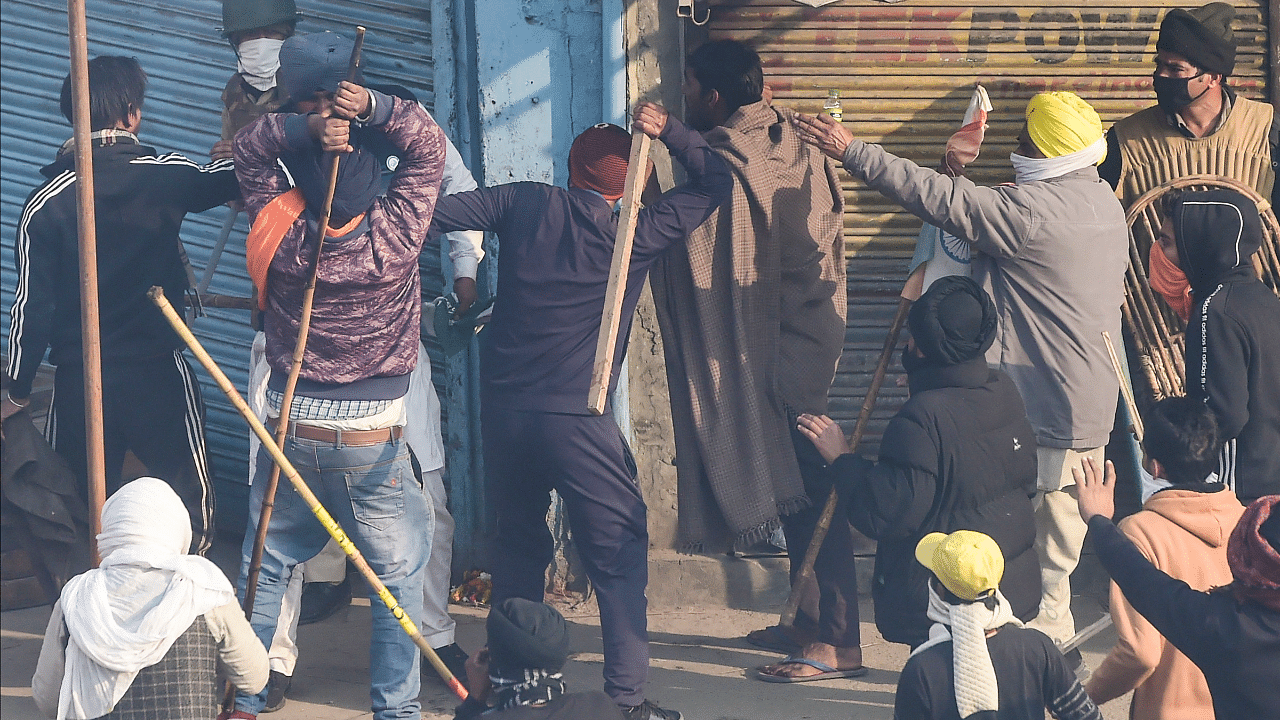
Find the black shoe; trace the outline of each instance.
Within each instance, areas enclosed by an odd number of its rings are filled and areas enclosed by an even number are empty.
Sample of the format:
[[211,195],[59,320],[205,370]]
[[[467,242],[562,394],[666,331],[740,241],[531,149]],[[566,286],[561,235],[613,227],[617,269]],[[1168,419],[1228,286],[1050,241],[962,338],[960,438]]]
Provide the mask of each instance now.
[[291,676],[272,670],[269,675],[268,691],[265,705],[261,713],[269,713],[280,710],[286,703],[286,697],[291,685]]
[[351,597],[351,587],[349,577],[338,583],[327,583],[321,582],[304,584],[300,602],[299,625],[306,625],[320,622],[330,617],[342,608],[350,605]]
[[[465,665],[469,657],[455,642],[451,644],[435,649],[436,654],[455,677],[466,686],[467,681]],[[423,676],[431,676],[442,680],[436,670],[424,657],[421,662],[421,672]]]
[[626,720],[647,720],[651,719],[660,720],[682,720],[682,716],[679,712],[662,708],[658,706],[651,701],[646,699],[642,704],[635,706],[619,706]]

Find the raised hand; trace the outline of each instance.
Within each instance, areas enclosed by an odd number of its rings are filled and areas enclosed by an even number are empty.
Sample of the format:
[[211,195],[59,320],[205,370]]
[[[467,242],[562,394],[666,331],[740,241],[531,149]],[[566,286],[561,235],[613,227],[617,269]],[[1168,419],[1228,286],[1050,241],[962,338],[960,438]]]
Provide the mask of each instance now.
[[333,114],[340,118],[350,120],[366,116],[370,109],[371,102],[368,90],[360,85],[345,80],[340,82],[333,100]]
[[838,162],[843,161],[845,151],[854,138],[848,129],[829,115],[823,114],[815,116],[796,113],[793,117],[793,124],[801,140],[818,148],[825,154]]
[[1081,467],[1071,469],[1076,483],[1079,513],[1086,524],[1093,516],[1101,515],[1109,519],[1114,515],[1114,492],[1116,476],[1113,463],[1107,460],[1105,464],[1105,472],[1092,457],[1087,457],[1082,460]]
[[667,110],[660,105],[648,102],[641,102],[636,107],[633,114],[632,132],[642,132],[656,140],[665,128],[669,114]]

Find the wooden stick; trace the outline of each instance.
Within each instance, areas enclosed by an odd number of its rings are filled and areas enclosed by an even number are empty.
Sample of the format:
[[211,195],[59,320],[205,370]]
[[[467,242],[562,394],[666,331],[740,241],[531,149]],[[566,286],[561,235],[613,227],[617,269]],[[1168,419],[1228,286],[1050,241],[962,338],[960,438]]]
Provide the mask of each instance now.
[[196,286],[197,294],[203,296],[210,284],[237,218],[240,212],[234,208],[228,208],[219,237],[212,251],[201,278]]
[[624,321],[622,310],[641,195],[644,189],[651,139],[644,132],[634,132],[623,193],[609,279],[607,285],[601,327],[598,339],[587,409],[594,415],[602,415],[607,404],[619,331]]
[[1119,383],[1132,423],[1132,429],[1140,444],[1144,435],[1144,427],[1140,417],[1132,389],[1127,381],[1112,341],[1108,331],[1102,331],[1102,336]]
[[418,630],[416,624],[407,615],[340,526],[322,505],[241,395],[176,312],[159,287],[152,287],[148,294],[153,303],[159,308],[174,329],[248,424],[278,468],[282,471],[300,497],[346,554],[353,564],[451,689],[464,701],[468,694],[462,683],[451,673]]
[[[912,274],[904,287],[877,366],[850,439],[850,452],[856,452],[878,399],[878,395],[912,302],[920,296],[925,264],[921,264]],[[786,605],[780,618],[780,626],[793,626],[801,599],[802,589],[813,574],[817,556],[833,521],[838,502],[838,493],[834,487],[829,494],[808,546],[800,569],[794,582]]]
[[1112,620],[1110,614],[1105,614],[1095,622],[1080,631],[1069,639],[1060,647],[1060,651],[1065,654],[1078,647],[1085,642],[1100,633],[1112,624]]
[[84,400],[89,508],[89,526],[91,561],[95,568],[100,562],[96,536],[101,532],[101,511],[106,498],[105,475],[105,451],[103,431],[103,390],[101,370],[101,340],[97,269],[95,201],[89,99],[87,36],[84,0],[68,0],[68,18],[77,194]]

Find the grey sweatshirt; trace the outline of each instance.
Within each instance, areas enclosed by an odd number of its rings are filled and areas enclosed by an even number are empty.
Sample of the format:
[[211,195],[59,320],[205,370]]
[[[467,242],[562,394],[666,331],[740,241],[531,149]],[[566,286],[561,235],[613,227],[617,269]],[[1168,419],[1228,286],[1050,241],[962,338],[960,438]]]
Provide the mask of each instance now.
[[986,359],[1011,377],[1025,400],[1028,417],[1041,446],[1082,450],[1105,445],[1112,427],[1118,396],[1118,381],[1110,364],[1101,331],[1119,339],[1124,274],[1128,255],[1128,231],[1123,210],[1111,189],[1091,166],[1057,178],[1008,186],[982,187],[965,178],[951,178],[891,154],[877,146],[854,140],[845,151],[844,168],[853,175],[920,218],[972,243],[981,256],[973,258],[974,276],[991,295],[999,313],[998,336]]

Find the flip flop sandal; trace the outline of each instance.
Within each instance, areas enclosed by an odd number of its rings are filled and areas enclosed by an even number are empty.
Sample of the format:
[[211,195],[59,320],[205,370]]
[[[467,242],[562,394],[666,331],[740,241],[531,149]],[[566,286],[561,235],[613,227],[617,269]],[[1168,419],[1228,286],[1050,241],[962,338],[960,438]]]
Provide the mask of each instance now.
[[792,677],[772,674],[765,671],[765,666],[756,669],[756,678],[766,682],[779,683],[796,683],[858,677],[866,674],[869,670],[865,666],[844,670],[837,669],[823,663],[807,658],[789,656],[775,665],[806,665],[822,671],[818,674]]
[[783,653],[790,653],[803,649],[803,645],[795,640],[778,626],[774,625],[749,632],[745,637],[747,643],[756,647]]

